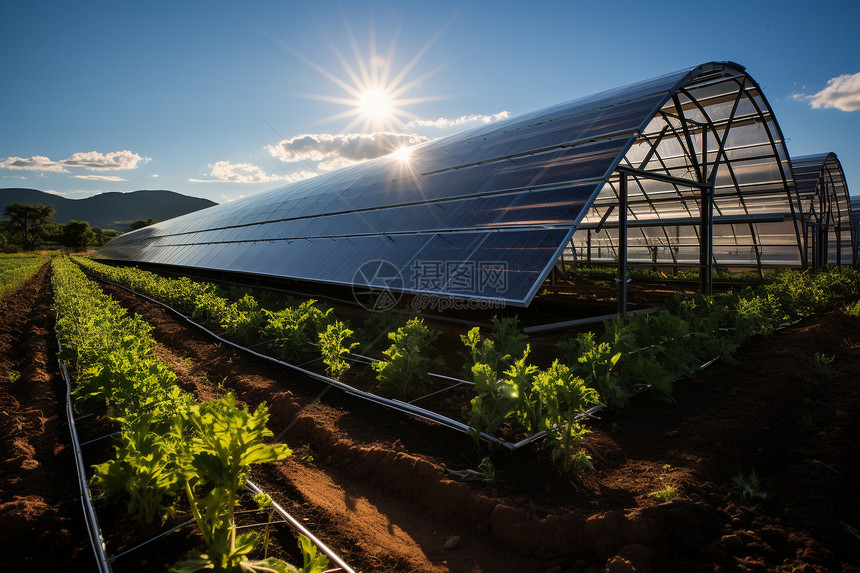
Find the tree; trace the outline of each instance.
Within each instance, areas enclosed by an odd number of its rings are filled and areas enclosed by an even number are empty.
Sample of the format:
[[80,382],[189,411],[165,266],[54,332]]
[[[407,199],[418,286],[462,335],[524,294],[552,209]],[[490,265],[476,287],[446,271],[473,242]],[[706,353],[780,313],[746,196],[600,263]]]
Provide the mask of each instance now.
[[18,239],[25,250],[32,250],[44,235],[54,223],[53,218],[55,211],[53,207],[45,205],[29,205],[17,203],[13,203],[6,206],[4,216],[9,218],[8,226],[12,240]]
[[79,221],[71,220],[62,226],[62,244],[67,247],[83,251],[90,245],[96,244],[96,235],[90,227],[89,223],[85,221]]
[[134,221],[130,224],[130,230],[136,230],[157,223],[157,221],[151,218],[147,219],[142,219]]

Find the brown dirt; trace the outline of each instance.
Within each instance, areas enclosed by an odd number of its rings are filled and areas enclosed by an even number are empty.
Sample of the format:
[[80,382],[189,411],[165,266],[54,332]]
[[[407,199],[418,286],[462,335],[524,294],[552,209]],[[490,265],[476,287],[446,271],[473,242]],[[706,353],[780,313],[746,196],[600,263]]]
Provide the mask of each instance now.
[[[0,301],[0,461],[0,530],[4,549],[0,554],[0,567],[4,570],[36,571],[41,570],[87,571],[95,566],[83,522],[68,428],[65,424],[65,385],[57,370],[55,356],[57,349],[53,338],[52,297],[49,265],[45,265],[33,278]],[[13,370],[21,375],[13,384],[8,377]]]
[[[860,497],[855,489],[860,469],[860,446],[856,440],[860,415],[860,322],[835,308],[769,337],[750,341],[738,355],[738,365],[718,365],[694,381],[678,385],[674,405],[641,400],[594,423],[589,439],[595,470],[559,476],[539,447],[517,452],[490,452],[498,477],[489,484],[462,483],[451,478],[445,469],[475,468],[487,452],[478,452],[469,438],[368,404],[271,366],[226,349],[175,320],[167,311],[109,286],[109,293],[153,324],[161,355],[180,367],[180,383],[206,400],[230,387],[247,403],[269,402],[273,432],[303,454],[259,471],[257,477],[289,509],[307,520],[318,535],[362,571],[534,571],[538,572],[653,571],[860,571],[860,542],[847,528],[860,529]],[[732,476],[754,470],[764,479],[765,500],[744,500],[732,483]],[[816,351],[836,356],[834,376],[825,380],[815,374],[810,363]],[[661,504],[649,494],[669,484],[679,491],[673,500]],[[461,546],[450,551],[442,547],[451,536],[461,537]]]
[[[560,573],[698,571],[860,571],[860,542],[847,528],[860,529],[860,499],[856,487],[860,473],[860,446],[856,441],[860,416],[860,322],[834,308],[766,339],[752,340],[739,352],[737,365],[717,365],[697,380],[677,385],[675,404],[638,400],[629,408],[594,421],[588,443],[596,469],[560,476],[539,446],[515,452],[489,451],[498,477],[491,483],[464,483],[452,478],[445,470],[475,468],[488,451],[479,451],[468,437],[369,404],[221,346],[158,307],[110,286],[113,297],[154,324],[159,356],[176,368],[181,386],[208,400],[230,389],[251,405],[266,400],[271,412],[270,429],[297,452],[291,459],[259,469],[254,478],[280,502],[360,571],[506,572],[525,571]],[[754,470],[764,479],[765,500],[744,500],[732,484],[732,476]],[[818,351],[835,357],[835,374],[826,380],[814,373],[810,359]],[[649,494],[668,485],[677,488],[678,496],[661,504]],[[462,540],[456,549],[443,548],[452,535]]]

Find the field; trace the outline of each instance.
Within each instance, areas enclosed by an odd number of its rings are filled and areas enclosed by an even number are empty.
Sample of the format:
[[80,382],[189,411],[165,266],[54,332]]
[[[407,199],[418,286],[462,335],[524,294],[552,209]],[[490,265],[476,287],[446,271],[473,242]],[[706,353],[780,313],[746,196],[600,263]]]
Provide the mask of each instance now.
[[[292,448],[293,456],[254,467],[251,477],[357,571],[557,572],[634,571],[860,571],[860,498],[855,487],[860,470],[860,392],[860,319],[844,309],[858,299],[857,292],[834,295],[826,304],[808,303],[815,311],[803,312],[773,333],[763,322],[746,334],[731,360],[721,360],[700,372],[691,370],[666,393],[654,386],[629,398],[627,406],[611,408],[581,422],[589,432],[564,450],[577,459],[590,458],[591,469],[583,469],[556,455],[552,438],[512,451],[352,396],[307,376],[229,347],[165,308],[103,281],[98,288],[152,327],[153,355],[175,373],[177,386],[202,403],[233,394],[253,409],[265,401],[274,438]],[[64,414],[65,388],[57,366],[52,271],[47,265],[3,297],[0,318],[2,482],[0,525],[8,548],[1,559],[7,567],[92,570],[93,558],[83,526]],[[163,570],[201,539],[191,526],[154,543],[155,550],[115,560],[116,571]],[[115,554],[149,531],[125,515],[125,499],[117,493],[96,500],[109,549]],[[427,324],[441,331],[434,350],[446,363],[435,370],[450,377],[464,377],[461,337],[467,329],[427,318]],[[474,392],[463,386],[430,400],[437,411],[468,421]],[[535,364],[546,370],[567,334],[529,339]],[[371,370],[354,363],[341,379],[369,392],[377,392]],[[301,560],[289,531],[277,530],[271,550],[294,563]],[[530,432],[509,417],[492,434],[513,440]],[[210,329],[240,339],[241,319],[223,327],[210,321]],[[80,430],[93,437],[110,428],[109,422],[96,421]],[[86,455],[109,457],[113,449],[107,439]],[[382,359],[388,340],[361,352]],[[360,326],[362,317],[337,307],[334,313]],[[320,376],[329,370],[318,360],[307,367]],[[270,341],[255,348],[277,355],[280,349]],[[677,357],[669,340],[652,345]],[[608,389],[627,392],[635,387],[621,383]]]

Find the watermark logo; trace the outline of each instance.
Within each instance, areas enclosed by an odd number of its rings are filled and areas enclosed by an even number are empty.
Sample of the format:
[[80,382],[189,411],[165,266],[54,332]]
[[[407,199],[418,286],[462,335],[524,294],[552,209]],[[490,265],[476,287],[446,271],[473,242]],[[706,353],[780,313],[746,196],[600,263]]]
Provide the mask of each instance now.
[[434,291],[455,294],[459,293],[480,295],[487,294],[495,296],[507,293],[508,283],[507,263],[503,261],[458,261],[416,260],[410,267],[410,274],[411,282],[415,289],[421,291]]
[[354,300],[366,310],[381,312],[393,308],[400,300],[403,290],[403,278],[397,267],[385,260],[372,260],[364,263],[357,269],[352,282],[352,292]]
[[499,310],[505,308],[505,301],[493,299],[466,298],[442,294],[438,295],[418,294],[413,297],[408,305],[416,312],[427,311],[443,312],[448,311]]
[[505,306],[501,299],[508,289],[508,270],[506,261],[477,261],[415,260],[408,268],[408,282],[404,278],[397,267],[385,260],[372,260],[361,265],[354,275],[352,286],[354,299],[364,308],[371,311],[384,311],[394,307],[400,302],[404,288],[424,292],[412,298],[408,305],[415,311],[429,310],[446,311],[501,309]]

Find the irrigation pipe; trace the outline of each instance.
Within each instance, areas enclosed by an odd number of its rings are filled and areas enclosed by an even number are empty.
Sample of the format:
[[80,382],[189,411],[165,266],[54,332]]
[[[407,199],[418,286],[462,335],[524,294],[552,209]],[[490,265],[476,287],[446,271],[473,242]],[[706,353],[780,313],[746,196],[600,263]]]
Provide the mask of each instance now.
[[[172,528],[157,535],[138,545],[108,558],[105,545],[90,493],[83,460],[81,447],[75,425],[74,415],[71,398],[71,381],[63,360],[59,360],[60,367],[66,384],[66,409],[77,471],[79,478],[78,483],[81,493],[82,504],[88,533],[98,565],[98,570],[103,573],[112,573],[111,563],[117,559],[194,522],[193,518],[179,524]],[[307,537],[334,563],[345,573],[356,573],[330,549],[284,510],[280,505],[273,501],[271,506],[282,518],[301,534]],[[264,493],[249,479],[246,483],[246,488],[256,494]],[[62,352],[62,344],[57,338],[58,346]]]
[[[316,545],[318,549],[328,557],[330,561],[336,564],[340,569],[346,573],[355,573],[353,569],[351,568],[327,546],[310,532],[300,523],[282,508],[279,504],[272,500],[272,507],[281,517],[285,521]],[[264,492],[255,484],[251,481],[247,480],[245,485],[253,494],[263,494]]]
[[118,554],[114,555],[109,558],[109,561],[112,562],[119,558],[124,556],[140,548],[145,546],[154,541],[195,522],[194,517],[173,527],[137,545]]
[[[403,401],[385,398],[355,388],[344,383],[298,366],[255,351],[223,338],[169,305],[102,277],[97,277],[100,281],[115,286],[142,298],[153,304],[161,307],[195,327],[221,343],[256,357],[293,370],[312,378],[338,388],[347,394],[400,412],[409,415],[467,434],[472,434],[477,431],[469,425]],[[478,436],[484,441],[502,446],[510,450],[515,450],[543,436],[542,432],[514,444],[482,432],[477,432]],[[84,271],[90,274],[89,268]]]
[[[105,543],[103,538],[91,497],[79,440],[75,423],[71,397],[71,381],[64,363],[62,359],[58,360],[66,385],[66,410],[75,460],[76,469],[78,474],[78,483],[86,527],[98,566],[98,570],[103,573],[113,573],[106,551]],[[62,344],[57,336],[58,349],[62,353]]]
[[[309,377],[338,388],[345,393],[442,426],[469,435],[477,434],[479,438],[489,443],[500,445],[511,451],[516,450],[541,439],[546,436],[546,431],[541,431],[516,442],[509,442],[476,430],[469,425],[414,405],[420,398],[410,403],[381,397],[352,387],[344,383],[295,365],[255,351],[223,338],[169,305],[102,277],[97,278],[102,281],[122,289],[163,308],[222,343],[236,349],[287,368],[297,371]],[[593,415],[607,407],[603,404],[598,404],[585,412],[577,415],[574,420],[578,421]],[[462,383],[473,384],[467,381],[436,374],[430,375],[458,383],[439,391],[449,390]],[[349,357],[361,361],[376,362],[376,359],[358,354],[350,354]],[[708,367],[720,358],[717,357],[700,366],[700,370]],[[660,308],[638,311],[646,314],[660,310]],[[84,269],[88,274],[93,272],[88,269]],[[556,323],[556,326],[564,323]]]

